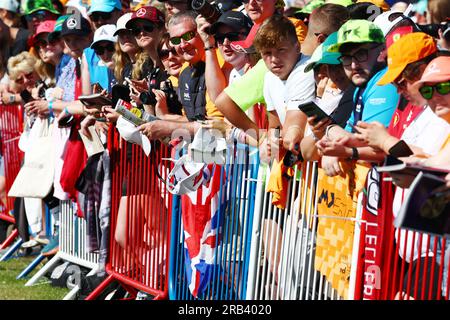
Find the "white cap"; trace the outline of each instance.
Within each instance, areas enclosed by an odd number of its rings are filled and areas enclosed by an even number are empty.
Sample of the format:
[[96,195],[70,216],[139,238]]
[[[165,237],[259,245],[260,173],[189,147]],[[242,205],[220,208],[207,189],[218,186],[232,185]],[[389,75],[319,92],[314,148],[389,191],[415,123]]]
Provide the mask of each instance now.
[[116,24],[117,28],[115,34],[114,32],[114,36],[117,36],[118,32],[122,30],[129,30],[126,28],[126,24],[131,18],[133,13],[132,12],[128,12],[123,15],[118,19]]
[[[389,10],[389,11],[384,12],[377,16],[373,22],[376,25],[381,29],[385,37],[392,29],[396,24],[403,20],[409,18],[402,13],[403,12]],[[396,14],[400,13],[401,15],[393,20],[394,21],[390,21],[390,16],[395,13]]]
[[16,0],[0,0],[0,9],[5,9],[5,10],[17,13],[19,12],[19,2]]
[[138,128],[129,121],[120,116],[116,122],[116,126],[122,138],[131,143],[137,144],[137,145],[141,146],[146,155],[149,156],[151,149],[151,144],[148,138],[139,131]]
[[116,29],[116,25],[112,24],[108,24],[100,27],[95,31],[93,43],[92,42],[91,47],[92,49],[95,45],[95,44],[101,41],[104,41],[117,42],[117,38],[118,37],[114,36]]
[[77,9],[81,14],[84,18],[88,19],[87,10],[88,10],[86,5],[83,4],[81,0],[69,0],[65,5],[67,9],[67,14],[76,14],[72,8]]

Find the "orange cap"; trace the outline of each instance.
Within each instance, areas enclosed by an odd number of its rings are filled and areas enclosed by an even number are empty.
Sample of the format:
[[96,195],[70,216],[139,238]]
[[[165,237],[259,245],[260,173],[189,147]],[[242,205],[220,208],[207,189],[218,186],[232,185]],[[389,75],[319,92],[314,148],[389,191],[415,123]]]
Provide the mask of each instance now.
[[391,45],[388,49],[388,69],[384,76],[378,81],[377,85],[386,85],[398,78],[408,64],[418,61],[436,52],[437,48],[434,38],[422,32],[417,32],[405,35]]
[[434,59],[429,63],[424,71],[420,80],[415,84],[432,83],[437,83],[441,82],[450,81],[450,56],[442,56]]

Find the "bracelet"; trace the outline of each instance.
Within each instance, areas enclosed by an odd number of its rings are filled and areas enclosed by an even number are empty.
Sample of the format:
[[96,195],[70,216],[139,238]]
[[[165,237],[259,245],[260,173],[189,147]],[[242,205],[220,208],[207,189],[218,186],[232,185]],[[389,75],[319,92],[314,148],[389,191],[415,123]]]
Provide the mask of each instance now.
[[210,47],[205,47],[204,50],[206,51],[210,50],[215,49],[215,46],[208,46]]
[[69,112],[67,107],[65,107],[63,111],[68,115],[71,115],[71,113]]
[[359,158],[359,153],[357,148],[353,147],[351,148],[352,150],[352,156],[351,156],[348,158],[346,159],[351,161],[355,160],[358,160]]
[[327,127],[325,132],[325,136],[329,139],[330,138],[329,136],[329,132],[332,127],[336,126],[336,124],[332,124],[328,126]]
[[48,104],[49,116],[53,118],[54,117],[53,108],[53,101],[49,101]]

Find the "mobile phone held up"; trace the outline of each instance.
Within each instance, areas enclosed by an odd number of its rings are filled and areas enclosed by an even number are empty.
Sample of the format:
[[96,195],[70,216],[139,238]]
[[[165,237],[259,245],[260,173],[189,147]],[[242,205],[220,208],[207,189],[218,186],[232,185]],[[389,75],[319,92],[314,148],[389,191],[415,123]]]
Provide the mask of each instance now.
[[337,122],[331,117],[317,105],[313,100],[309,102],[298,105],[300,106],[297,107],[309,117],[316,116],[315,122],[317,123],[318,122],[324,119],[329,119],[333,124]]

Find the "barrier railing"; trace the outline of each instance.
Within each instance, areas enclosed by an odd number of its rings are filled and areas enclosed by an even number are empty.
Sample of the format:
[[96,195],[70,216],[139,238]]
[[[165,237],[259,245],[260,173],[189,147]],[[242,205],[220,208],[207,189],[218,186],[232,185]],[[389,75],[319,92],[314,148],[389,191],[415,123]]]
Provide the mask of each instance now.
[[[99,268],[98,259],[99,261],[99,254],[95,252],[92,253],[87,250],[87,224],[86,219],[76,216],[76,206],[71,200],[61,201],[60,209],[59,250],[54,257],[44,265],[24,286],[32,286],[54,266],[61,260],[70,262],[91,269],[87,275],[95,274]],[[79,284],[79,279],[76,278],[75,285],[71,290],[63,299],[68,300],[74,299],[77,293],[80,289]],[[37,264],[45,258],[41,253],[35,260]],[[76,277],[79,275],[72,275]]]
[[[23,108],[19,105],[0,105],[0,126],[1,152],[3,156],[3,160],[5,173],[5,194],[7,195],[20,169],[23,157],[23,152],[18,148],[18,144],[20,136],[23,131]],[[0,219],[13,223],[15,223],[14,217],[9,214],[14,208],[14,198],[6,197],[6,203],[3,204],[0,214]],[[10,245],[18,235],[18,231],[14,230],[2,244],[0,244],[0,249],[4,249]]]
[[168,295],[168,274],[172,196],[166,189],[164,184],[158,177],[157,172],[158,168],[163,179],[167,176],[169,167],[159,168],[163,158],[170,158],[169,148],[157,142],[152,143],[152,151],[148,158],[139,146],[130,144],[121,139],[115,129],[109,142],[110,142],[112,189],[110,226],[111,230],[109,259],[105,269],[109,275],[87,298],[87,300],[95,299],[112,281],[117,281],[134,297],[138,290],[146,292],[156,299],[165,299]]
[[[253,230],[253,220],[258,167],[259,165],[258,150],[244,145],[231,145],[228,149],[226,163],[223,167],[217,166],[215,170],[220,170],[220,189],[218,193],[218,199],[226,198],[226,206],[220,207],[216,215],[219,222],[219,231],[212,246],[215,250],[213,261],[209,261],[212,266],[207,286],[197,299],[206,300],[238,300],[246,298],[247,286],[249,274],[250,249]],[[194,298],[189,289],[190,282],[186,274],[187,268],[185,257],[185,235],[182,223],[182,215],[190,214],[179,209],[174,205],[172,230],[171,263],[170,268],[169,293],[170,299],[179,300],[193,300]]]

